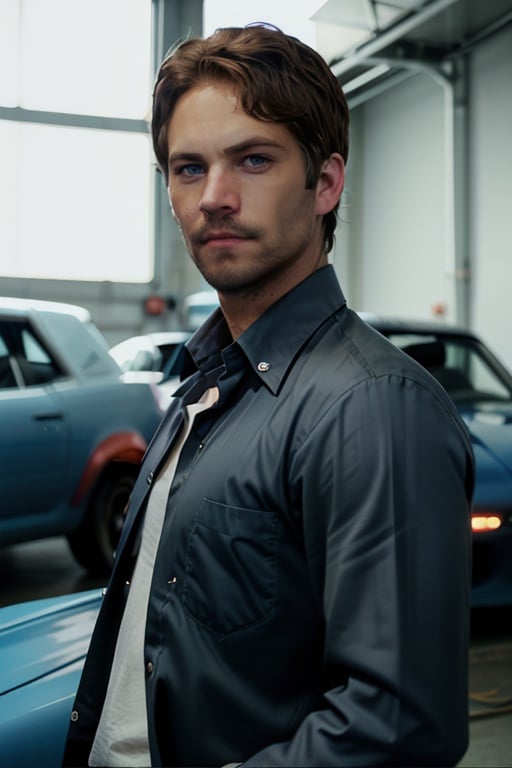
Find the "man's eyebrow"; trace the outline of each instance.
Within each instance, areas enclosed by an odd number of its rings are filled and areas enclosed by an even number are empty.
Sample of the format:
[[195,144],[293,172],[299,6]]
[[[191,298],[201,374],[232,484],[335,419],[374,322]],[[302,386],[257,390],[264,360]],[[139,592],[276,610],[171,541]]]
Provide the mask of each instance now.
[[176,152],[170,154],[168,161],[170,163],[177,161],[199,162],[204,158],[200,153],[184,152]]
[[[283,149],[283,145],[276,141],[261,137],[253,137],[227,147],[222,151],[226,155],[234,155],[246,151],[264,147],[279,149]],[[197,162],[201,162],[204,158],[203,154],[195,152],[177,151],[170,154],[169,159],[169,163],[178,161]]]
[[225,154],[236,154],[245,151],[261,147],[265,147],[282,149],[283,145],[279,142],[268,138],[269,137],[260,137],[256,136],[247,139],[243,141],[228,147],[224,150]]

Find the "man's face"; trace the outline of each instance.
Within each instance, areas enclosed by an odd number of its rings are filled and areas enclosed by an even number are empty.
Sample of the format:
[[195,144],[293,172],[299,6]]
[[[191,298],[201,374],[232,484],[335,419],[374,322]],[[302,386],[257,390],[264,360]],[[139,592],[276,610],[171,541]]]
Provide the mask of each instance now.
[[305,158],[295,138],[284,125],[258,120],[245,113],[239,103],[236,92],[230,85],[217,82],[203,82],[179,98],[168,129],[169,169],[169,195],[173,211],[193,259],[206,280],[222,294],[236,293],[241,295],[274,290],[281,294],[299,282],[326,260],[322,253],[322,215],[318,213],[317,190],[305,190]]

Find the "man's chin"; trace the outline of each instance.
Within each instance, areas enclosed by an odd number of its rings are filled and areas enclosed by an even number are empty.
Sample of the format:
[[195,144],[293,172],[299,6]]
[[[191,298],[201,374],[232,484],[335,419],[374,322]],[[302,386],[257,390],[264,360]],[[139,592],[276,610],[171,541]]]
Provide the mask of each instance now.
[[235,294],[249,290],[256,284],[259,284],[261,277],[257,274],[249,273],[246,271],[234,269],[229,264],[229,258],[226,258],[223,265],[219,265],[217,269],[212,269],[210,265],[207,267],[196,261],[196,264],[207,283],[214,289],[220,293],[229,294]]

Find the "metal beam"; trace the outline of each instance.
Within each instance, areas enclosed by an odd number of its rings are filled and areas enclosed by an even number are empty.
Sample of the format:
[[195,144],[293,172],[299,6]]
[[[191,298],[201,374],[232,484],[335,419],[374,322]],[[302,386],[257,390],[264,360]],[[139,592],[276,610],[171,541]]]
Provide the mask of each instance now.
[[410,31],[460,0],[434,0],[421,10],[412,14],[372,40],[363,44],[353,52],[331,66],[334,76],[339,77],[352,69],[356,66],[406,35]]
[[[156,172],[153,190],[154,200],[154,259],[155,271],[152,285],[154,289],[166,294],[171,294],[179,300],[182,296],[197,290],[197,270],[191,264],[191,259],[186,255],[181,235],[170,211],[169,201],[162,174]],[[180,40],[192,36],[202,36],[203,0],[153,0],[153,64],[155,76],[163,59],[170,48]]]
[[8,120],[23,123],[34,123],[50,125],[78,127],[106,130],[147,133],[148,125],[144,119],[133,119],[77,114],[25,109],[21,107],[0,107],[0,120]]
[[154,72],[156,73],[166,53],[177,41],[192,36],[198,36],[202,35],[203,0],[153,0],[154,18]]

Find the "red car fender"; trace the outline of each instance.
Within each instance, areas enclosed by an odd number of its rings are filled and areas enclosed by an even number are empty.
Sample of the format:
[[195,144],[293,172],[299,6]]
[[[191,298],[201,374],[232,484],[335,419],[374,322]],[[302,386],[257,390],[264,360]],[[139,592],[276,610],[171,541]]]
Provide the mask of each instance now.
[[99,474],[107,464],[114,461],[139,464],[148,444],[140,434],[132,432],[121,432],[109,436],[97,445],[94,451],[89,458],[80,480],[72,498],[72,506],[79,505]]

